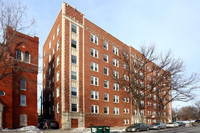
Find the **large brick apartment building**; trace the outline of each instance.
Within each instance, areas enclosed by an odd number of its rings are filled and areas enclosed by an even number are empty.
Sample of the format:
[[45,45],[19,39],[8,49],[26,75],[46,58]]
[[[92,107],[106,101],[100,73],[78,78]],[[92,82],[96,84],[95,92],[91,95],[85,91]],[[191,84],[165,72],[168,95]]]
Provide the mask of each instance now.
[[[127,126],[138,121],[137,116],[134,116],[134,107],[127,92],[112,79],[113,72],[123,78],[122,72],[124,68],[123,63],[118,60],[121,48],[125,48],[133,54],[141,54],[132,47],[125,44],[85,18],[83,14],[73,7],[69,6],[67,3],[63,2],[62,7],[48,36],[43,47],[43,118],[54,119],[58,121],[61,128],[68,128],[85,127],[102,125],[117,126]],[[155,103],[156,107],[158,103],[156,100],[151,102],[144,101],[144,105],[149,107],[143,109],[143,114],[147,116],[150,110],[153,113],[158,114],[158,109],[152,107]],[[166,108],[164,122],[167,122],[171,120],[171,103]],[[156,117],[145,117],[145,123],[150,124],[157,121]]]
[[4,68],[4,63],[2,59],[0,63],[1,69],[0,68],[1,77],[4,70],[8,71],[7,72],[8,76],[5,77],[0,80],[0,91],[5,92],[5,94],[0,96],[0,128],[9,128],[9,129],[22,127],[24,126],[33,125],[37,126],[38,121],[37,114],[37,84],[38,62],[38,51],[39,37],[31,37],[22,33],[14,31],[12,28],[8,27],[7,38],[7,43],[10,44],[10,49],[8,53],[6,53],[8,60],[12,65],[8,65],[6,70]]

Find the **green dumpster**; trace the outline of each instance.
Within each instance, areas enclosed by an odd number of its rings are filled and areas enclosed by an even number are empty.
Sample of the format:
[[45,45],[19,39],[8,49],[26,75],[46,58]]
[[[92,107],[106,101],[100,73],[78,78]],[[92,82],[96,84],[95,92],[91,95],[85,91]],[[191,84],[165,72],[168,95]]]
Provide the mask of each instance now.
[[92,126],[90,127],[91,129],[91,133],[110,133],[110,126]]

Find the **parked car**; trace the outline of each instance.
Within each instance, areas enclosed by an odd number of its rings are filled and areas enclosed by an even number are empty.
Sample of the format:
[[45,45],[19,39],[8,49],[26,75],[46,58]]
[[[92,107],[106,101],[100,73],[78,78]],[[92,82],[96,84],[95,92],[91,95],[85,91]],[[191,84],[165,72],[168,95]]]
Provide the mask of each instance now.
[[166,124],[165,124],[161,122],[159,123],[152,123],[154,124],[150,125],[150,129],[157,129],[157,130],[166,128]]
[[173,122],[166,124],[166,127],[179,127],[179,124],[176,122]]
[[44,119],[40,122],[39,127],[39,128],[46,129],[50,129],[48,128],[54,129],[58,129],[59,127],[59,126],[58,122],[54,120]]
[[126,129],[127,132],[138,131],[136,132],[141,131],[148,131],[149,130],[149,126],[144,123],[136,123],[138,124],[133,124],[126,128]]
[[178,126],[181,127],[185,126],[185,123],[181,122],[182,121],[178,121],[176,122],[180,125]]

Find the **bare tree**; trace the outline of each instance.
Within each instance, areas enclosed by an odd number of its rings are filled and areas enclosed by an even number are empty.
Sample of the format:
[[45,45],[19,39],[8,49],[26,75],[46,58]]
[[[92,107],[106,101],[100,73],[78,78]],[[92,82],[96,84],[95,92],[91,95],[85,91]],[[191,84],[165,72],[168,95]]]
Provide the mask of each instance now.
[[[146,107],[148,110],[148,105],[144,104],[150,104],[147,102],[153,102],[156,110],[153,114],[148,117],[157,118],[159,122],[168,116],[164,111],[166,110],[166,106],[173,101],[177,100],[180,101],[190,101],[193,97],[192,90],[193,90],[199,87],[195,84],[199,82],[199,78],[197,74],[193,74],[188,77],[185,72],[183,61],[175,58],[171,51],[164,53],[157,53],[154,45],[149,47],[141,46],[140,52],[132,48],[128,49],[121,49],[120,61],[125,69],[122,73],[123,77],[116,78],[116,75],[113,76],[113,79],[117,81],[120,86],[127,88],[129,95],[134,103],[135,111],[140,122],[144,122],[143,121],[145,117],[143,111]],[[173,114],[167,114],[171,116]]]
[[28,19],[27,21],[26,11],[26,7],[22,5],[19,1],[7,0],[8,1],[0,0],[0,45],[0,80],[4,79],[4,78],[12,73],[11,69],[16,70],[14,69],[18,69],[19,66],[15,66],[14,64],[16,63],[14,58],[12,57],[15,57],[15,53],[13,53],[13,45],[15,45],[18,40],[16,40],[16,36],[18,32],[21,32],[26,30],[30,28],[35,23],[34,20],[29,21]]
[[182,107],[178,112],[178,115],[179,119],[184,120],[192,120],[196,119],[196,115],[198,114],[198,111],[196,107],[192,106],[184,106],[186,107]]
[[200,101],[197,101],[194,105],[196,108],[198,112],[196,116],[197,116],[197,118],[195,118],[199,120],[200,118]]

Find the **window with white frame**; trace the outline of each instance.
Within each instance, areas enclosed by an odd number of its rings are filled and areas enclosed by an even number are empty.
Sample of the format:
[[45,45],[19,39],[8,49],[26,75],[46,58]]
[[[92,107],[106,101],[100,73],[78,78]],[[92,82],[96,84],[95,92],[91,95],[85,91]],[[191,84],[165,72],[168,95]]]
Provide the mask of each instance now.
[[57,87],[56,92],[56,96],[59,97],[60,95],[60,89],[61,88]]
[[60,31],[60,23],[57,27],[57,37],[59,35]]
[[153,99],[156,100],[156,95],[155,96],[154,94]]
[[156,108],[156,103],[154,103],[153,106],[153,108]]
[[109,114],[109,107],[108,106],[104,106],[104,114]]
[[104,75],[109,75],[109,71],[107,67],[104,67]]
[[118,48],[117,49],[114,45],[113,48],[113,52],[115,55],[119,55]]
[[60,105],[61,104],[57,103],[57,113],[60,113]]
[[117,67],[119,67],[119,61],[117,59],[113,58],[113,65]]
[[60,40],[58,40],[57,43],[57,52],[59,50],[60,46]]
[[104,88],[109,88],[109,81],[108,80],[104,80]]
[[124,85],[123,89],[125,92],[127,90],[125,86]]
[[98,50],[91,48],[91,56],[98,58]]
[[20,95],[20,105],[22,106],[26,106],[26,95]]
[[127,120],[127,124],[129,124],[130,123],[128,118]]
[[148,118],[147,123],[151,124],[151,119],[149,119]]
[[109,101],[109,94],[105,93],[104,94],[104,101]]
[[137,115],[137,110],[134,110],[134,115]]
[[113,102],[115,103],[119,103],[119,96],[115,95],[113,95]]
[[57,57],[57,67],[59,65],[60,61],[59,54]]
[[144,110],[141,110],[140,112],[143,117],[144,115]]
[[75,87],[71,87],[71,95],[73,96],[77,96],[77,88]]
[[126,119],[125,118],[123,122],[125,126],[126,123]]
[[95,113],[95,114],[99,113],[99,106],[97,105],[91,105],[91,113]]
[[141,107],[144,107],[144,101],[139,102],[141,103]]
[[73,39],[71,39],[71,47],[76,49],[77,47],[77,41]]
[[77,64],[77,56],[73,55],[71,55],[71,63],[73,64]]
[[114,70],[113,69],[113,74],[114,78],[119,79],[119,72],[118,72]]
[[119,91],[119,84],[117,83],[113,83],[113,89],[117,91]]
[[77,112],[78,111],[78,107],[76,103],[72,103],[71,106],[71,111],[73,112]]
[[28,51],[27,50],[24,54],[24,62],[29,63],[30,63],[30,55]]
[[151,106],[151,102],[147,102],[147,105],[150,106]]
[[124,96],[123,101],[124,102],[126,102],[126,98]]
[[77,26],[75,24],[71,23],[71,32],[75,33],[76,35],[77,33]]
[[98,45],[98,37],[92,34],[91,35],[90,39],[91,41],[92,42]]
[[99,98],[99,92],[95,91],[91,91],[91,99],[98,100]]
[[60,75],[59,70],[56,75],[56,81],[59,81],[60,77]]
[[51,39],[49,42],[49,50],[51,47]]
[[148,110],[147,113],[149,115],[151,115],[151,111]]
[[126,108],[124,108],[124,113],[126,113]]
[[127,114],[129,114],[129,109],[127,109]]
[[119,115],[119,108],[115,107],[113,109],[113,114],[115,115]]
[[49,63],[51,60],[51,52],[49,55]]
[[27,114],[20,114],[20,126],[24,127],[27,126]]
[[127,98],[127,103],[129,103],[129,98]]
[[53,40],[55,40],[55,32],[53,35]]
[[108,63],[108,55],[104,54],[103,58],[104,62]]
[[97,77],[91,76],[91,84],[97,86],[99,85],[99,79]]
[[26,81],[23,77],[20,81],[20,90],[26,90]]
[[90,67],[92,71],[94,71],[98,72],[98,64],[94,63],[94,62],[89,63],[91,64]]
[[73,80],[77,80],[77,72],[75,71],[71,71],[71,79]]
[[103,48],[107,50],[108,50],[108,43],[105,41],[103,41]]

